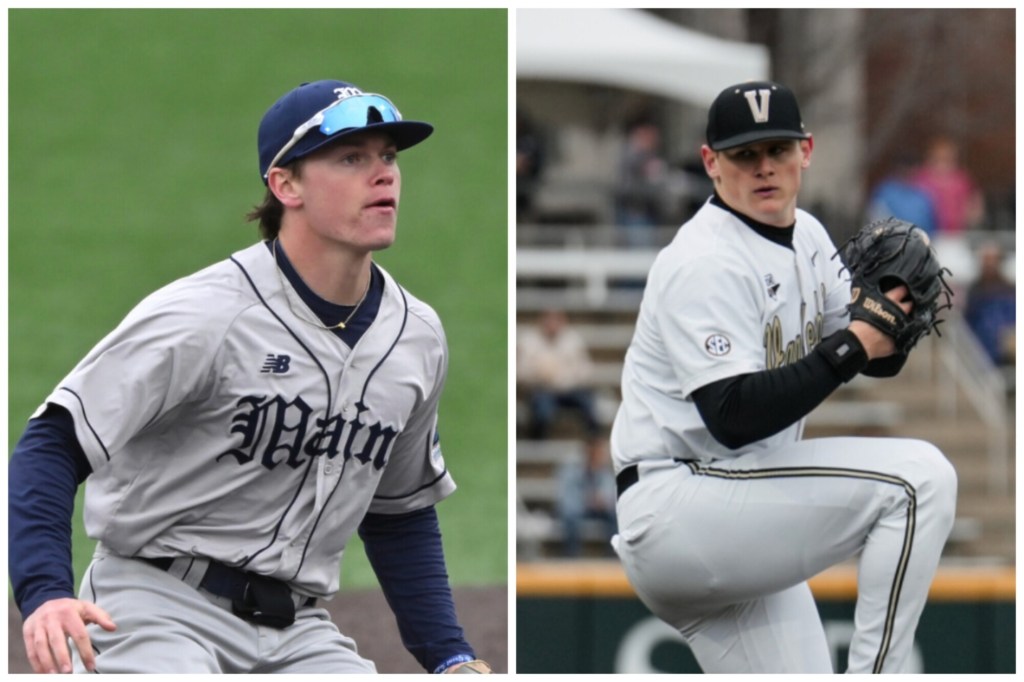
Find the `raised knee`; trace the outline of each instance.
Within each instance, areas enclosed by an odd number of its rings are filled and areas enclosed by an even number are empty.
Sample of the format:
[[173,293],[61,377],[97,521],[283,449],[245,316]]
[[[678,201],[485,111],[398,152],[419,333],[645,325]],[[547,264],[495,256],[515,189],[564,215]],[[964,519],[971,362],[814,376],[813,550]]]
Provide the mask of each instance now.
[[935,489],[941,490],[955,497],[957,485],[957,474],[954,467],[940,450],[934,444],[924,441],[916,441],[920,458],[927,464],[928,477]]
[[919,465],[918,472],[919,481],[917,483],[919,503],[926,505],[939,515],[947,516],[951,525],[954,516],[957,492],[957,474],[954,467],[940,450],[933,444],[923,441],[914,441],[915,452],[914,456]]

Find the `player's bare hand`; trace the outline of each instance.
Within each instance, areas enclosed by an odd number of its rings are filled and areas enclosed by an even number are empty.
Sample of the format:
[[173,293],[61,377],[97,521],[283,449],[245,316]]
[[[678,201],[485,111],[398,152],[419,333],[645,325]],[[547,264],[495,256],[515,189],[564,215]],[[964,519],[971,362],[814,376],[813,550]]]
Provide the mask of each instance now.
[[[885,357],[893,354],[896,350],[895,343],[892,337],[868,323],[861,320],[852,320],[849,326],[850,331],[856,335],[864,347],[869,359]],[[913,308],[913,304],[909,297],[909,289],[904,285],[899,285],[888,291],[885,296],[897,304],[905,313],[909,313]]]
[[26,619],[23,626],[23,636],[29,660],[35,673],[72,673],[71,655],[68,645],[69,637],[79,652],[86,669],[92,672],[95,668],[95,658],[91,642],[86,630],[86,624],[93,623],[109,631],[115,630],[116,626],[108,614],[100,607],[92,603],[70,598],[60,598],[45,602]]

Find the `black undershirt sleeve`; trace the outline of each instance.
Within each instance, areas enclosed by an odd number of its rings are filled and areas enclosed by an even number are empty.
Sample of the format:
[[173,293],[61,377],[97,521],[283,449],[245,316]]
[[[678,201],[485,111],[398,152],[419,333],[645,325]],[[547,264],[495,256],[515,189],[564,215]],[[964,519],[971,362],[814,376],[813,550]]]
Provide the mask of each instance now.
[[896,376],[901,371],[907,360],[908,356],[901,353],[896,353],[886,357],[874,359],[868,362],[862,373],[866,376],[878,378],[884,378]]
[[868,366],[867,355],[851,331],[843,330],[825,339],[810,353],[796,362],[779,368],[730,377],[706,385],[694,391],[692,397],[708,430],[717,441],[729,448],[736,449],[778,433],[807,415],[844,382],[848,381]]

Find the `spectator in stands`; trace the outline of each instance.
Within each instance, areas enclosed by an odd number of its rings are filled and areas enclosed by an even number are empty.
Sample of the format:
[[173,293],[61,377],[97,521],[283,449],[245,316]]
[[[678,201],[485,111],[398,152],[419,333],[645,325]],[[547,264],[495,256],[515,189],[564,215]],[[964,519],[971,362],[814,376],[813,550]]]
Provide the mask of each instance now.
[[615,218],[618,226],[624,228],[625,240],[628,246],[647,247],[656,245],[654,228],[660,224],[660,199],[667,173],[667,164],[660,155],[661,131],[653,121],[645,117],[632,121],[627,127],[624,146],[619,160],[615,198]]
[[923,165],[912,175],[912,182],[931,197],[936,211],[938,236],[956,236],[979,223],[984,213],[983,196],[966,170],[961,167],[958,145],[947,136],[940,136],[931,141],[926,152]]
[[585,460],[576,459],[564,461],[558,470],[558,513],[565,532],[564,555],[577,558],[583,554],[584,524],[589,520],[595,521],[601,530],[601,535],[598,539],[604,554],[613,555],[610,541],[616,530],[616,484],[609,456],[607,439],[593,438],[588,441]]
[[895,163],[892,172],[875,187],[868,201],[867,217],[870,222],[892,216],[912,223],[924,229],[931,237],[938,231],[935,207],[930,195],[920,187],[914,184],[912,178],[915,166],[909,157],[900,157]]
[[517,109],[516,118],[516,176],[517,222],[529,219],[533,206],[533,201],[537,183],[543,167],[544,157],[541,137],[534,123],[529,119],[525,113]]
[[1001,246],[991,241],[979,248],[979,275],[969,288],[964,315],[966,321],[994,363],[998,365],[1011,365],[1015,363],[1015,286],[1003,273],[1002,268],[1004,255]]
[[581,415],[586,436],[593,439],[599,431],[592,386],[592,363],[585,342],[578,332],[569,326],[567,315],[562,310],[547,310],[541,316],[538,325],[523,332],[519,341],[517,356],[517,381],[528,394],[530,413],[529,436],[535,440],[549,437],[552,424],[561,408],[571,408]]

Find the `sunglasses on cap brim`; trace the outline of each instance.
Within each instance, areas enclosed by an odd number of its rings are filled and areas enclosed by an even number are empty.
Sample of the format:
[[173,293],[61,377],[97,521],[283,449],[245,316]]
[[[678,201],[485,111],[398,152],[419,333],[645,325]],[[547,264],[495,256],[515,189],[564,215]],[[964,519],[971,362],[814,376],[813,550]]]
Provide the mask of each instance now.
[[388,123],[402,121],[401,114],[392,102],[384,96],[376,94],[362,94],[347,97],[337,101],[320,111],[296,128],[291,139],[285,144],[268,165],[264,178],[268,177],[270,170],[311,130],[318,128],[323,135],[330,136],[348,130],[362,128],[375,123]]

